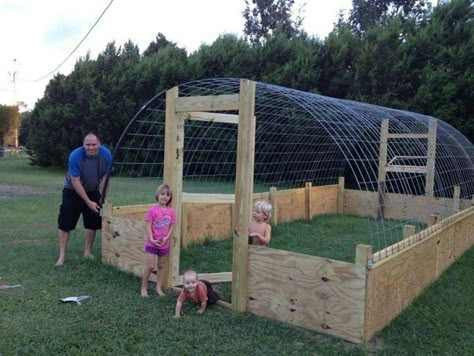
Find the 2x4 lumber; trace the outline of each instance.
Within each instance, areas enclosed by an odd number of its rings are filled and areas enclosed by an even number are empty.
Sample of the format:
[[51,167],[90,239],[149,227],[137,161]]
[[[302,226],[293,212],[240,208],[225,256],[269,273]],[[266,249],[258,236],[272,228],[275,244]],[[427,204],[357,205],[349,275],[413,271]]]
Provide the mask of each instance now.
[[454,185],[453,198],[453,212],[458,212],[460,207],[460,186],[456,185],[455,187]]
[[[182,117],[177,116],[175,111],[178,94],[178,86],[166,91],[165,135],[164,172],[164,183],[170,184],[174,194],[173,195],[172,206],[175,210],[176,214],[176,218],[178,222],[182,222],[182,196],[183,174],[183,158],[184,136],[184,121]],[[170,244],[170,253],[166,263],[164,277],[164,286],[171,286],[173,282],[173,277],[179,275],[179,264],[181,236],[181,223],[177,223],[173,227]]]
[[234,203],[235,199],[235,194],[213,194],[191,193],[183,193],[183,202],[202,203]]
[[277,188],[275,187],[271,187],[269,192],[270,200],[272,207],[271,225],[277,225],[278,223],[278,205]]
[[144,213],[148,211],[153,204],[143,204],[141,205],[120,206],[115,206],[112,208],[112,212],[113,216],[119,216],[131,214]]
[[380,139],[379,155],[378,170],[378,200],[377,219],[383,219],[384,215],[384,205],[385,183],[386,171],[387,159],[388,141],[389,121],[388,119],[384,119],[381,124]]
[[429,135],[427,134],[406,133],[389,133],[387,137],[390,139],[402,138],[405,139],[424,139],[429,138]]
[[[211,283],[217,283],[228,282],[232,281],[232,272],[220,272],[218,273],[199,273],[199,279],[208,281]],[[175,286],[182,285],[183,281],[183,275],[178,275],[180,276],[175,277],[173,281],[173,285]]]
[[239,119],[238,115],[207,112],[185,112],[181,114],[185,120],[203,121],[208,122],[214,122],[225,123],[238,124]]
[[429,218],[428,226],[430,227],[435,225],[437,224],[439,219],[439,215],[437,214],[431,214]]
[[311,220],[312,218],[312,182],[306,182],[305,185],[305,198],[306,210],[305,208],[306,214],[306,218],[307,220]]
[[369,262],[369,261],[372,257],[372,246],[370,245],[362,244],[358,244],[356,247],[356,251],[355,264],[364,266],[368,266]]
[[343,177],[339,177],[338,182],[337,204],[337,213],[342,214],[344,213],[344,192],[345,178]]
[[213,111],[234,111],[239,110],[239,94],[226,94],[222,95],[206,96],[201,96],[181,97],[177,98],[175,104],[176,112],[194,112],[198,111],[202,112]]
[[437,126],[437,119],[431,118],[429,122],[428,138],[427,159],[426,174],[425,195],[428,196],[433,197],[434,193],[435,164],[436,148]]
[[401,165],[392,165],[386,167],[386,172],[408,173],[415,173],[426,174],[427,172],[427,167],[425,166],[421,166]]
[[247,307],[248,249],[248,229],[250,221],[253,199],[252,195],[253,191],[254,160],[255,146],[255,118],[254,114],[255,100],[255,82],[247,80],[240,80],[239,122],[238,129],[237,160],[235,189],[235,223],[233,243],[232,294],[232,306],[234,311],[242,312],[246,311]]

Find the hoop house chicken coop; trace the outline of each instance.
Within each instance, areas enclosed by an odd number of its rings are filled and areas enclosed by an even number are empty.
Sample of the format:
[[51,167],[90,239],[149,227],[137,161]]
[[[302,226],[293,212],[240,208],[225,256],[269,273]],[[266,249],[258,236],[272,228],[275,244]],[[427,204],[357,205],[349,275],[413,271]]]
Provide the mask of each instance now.
[[[233,271],[206,274],[201,277],[214,282],[232,281],[232,308],[338,336],[354,342],[362,342],[369,339],[396,316],[474,242],[474,147],[465,137],[448,124],[428,116],[361,103],[331,98],[268,84],[238,79],[208,79],[183,84],[155,96],[137,113],[123,133],[114,153],[113,174],[103,225],[102,251],[103,261],[120,269],[140,275],[143,270],[145,229],[144,216],[157,186],[163,181],[172,185],[174,193],[173,205],[177,213],[178,223],[173,232],[172,245],[166,276],[167,286],[181,285],[179,248],[208,239],[221,239],[233,235]],[[369,244],[357,245],[355,263],[248,245],[247,234],[253,200],[269,199],[273,206],[272,224],[308,219],[325,214],[348,214],[368,217]]]

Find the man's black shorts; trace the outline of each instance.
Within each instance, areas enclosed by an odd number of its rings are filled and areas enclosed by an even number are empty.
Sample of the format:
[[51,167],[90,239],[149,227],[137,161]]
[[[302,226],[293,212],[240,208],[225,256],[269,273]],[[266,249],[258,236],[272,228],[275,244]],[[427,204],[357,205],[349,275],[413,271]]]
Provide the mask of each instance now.
[[[60,206],[58,220],[58,227],[60,230],[68,232],[75,229],[80,216],[82,213],[84,228],[93,230],[97,230],[101,229],[101,215],[92,211],[73,189],[63,189],[62,196],[62,203]],[[87,192],[88,198],[99,204],[100,202],[100,192]]]

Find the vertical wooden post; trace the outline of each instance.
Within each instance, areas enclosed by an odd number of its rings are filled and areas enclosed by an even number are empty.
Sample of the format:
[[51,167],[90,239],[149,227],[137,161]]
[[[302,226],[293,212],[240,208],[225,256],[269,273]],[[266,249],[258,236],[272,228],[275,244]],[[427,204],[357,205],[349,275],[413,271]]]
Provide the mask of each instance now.
[[312,218],[312,182],[306,182],[305,185],[305,196],[306,214],[306,218],[307,220],[311,220]]
[[386,166],[387,162],[388,139],[389,123],[389,119],[384,119],[381,124],[380,143],[379,153],[378,174],[378,202],[377,219],[384,219],[384,209],[385,199],[384,195],[385,191]]
[[429,218],[428,226],[430,227],[437,224],[438,223],[439,215],[440,214],[431,214]]
[[181,247],[185,248],[189,244],[187,231],[188,233],[188,214],[190,213],[191,209],[188,210],[186,202],[182,202],[182,206],[181,225]]
[[278,223],[278,207],[277,188],[275,187],[271,187],[270,190],[269,194],[270,198],[270,201],[272,205],[272,210],[271,225],[277,225]]
[[356,247],[356,251],[355,264],[360,265],[367,266],[369,265],[369,261],[372,257],[372,246],[370,245],[362,244],[358,244]]
[[403,239],[404,239],[410,236],[414,235],[416,230],[414,225],[404,225],[403,228]]
[[235,193],[236,225],[234,230],[233,249],[232,292],[232,307],[234,311],[244,312],[247,308],[248,239],[248,229],[250,221],[253,198],[254,153],[255,149],[255,118],[254,114],[255,98],[255,82],[247,80],[240,80],[239,116],[237,154],[236,181]]
[[453,198],[453,211],[454,213],[459,211],[460,205],[460,187],[461,186],[457,185],[455,187],[454,185]]
[[437,128],[437,119],[431,118],[429,122],[428,138],[427,159],[427,165],[425,189],[425,195],[433,198],[434,192],[435,165],[436,146]]
[[343,177],[339,177],[338,181],[338,185],[337,204],[337,213],[342,214],[344,213],[344,192],[345,178]]
[[174,87],[166,92],[165,136],[164,169],[164,174],[163,181],[171,186],[173,193],[172,205],[176,213],[177,223],[173,228],[170,244],[170,254],[166,262],[163,283],[165,287],[171,287],[174,279],[179,276],[180,241],[181,235],[182,205],[182,189],[183,167],[184,123],[183,116],[176,115],[176,99],[178,96],[178,87]]

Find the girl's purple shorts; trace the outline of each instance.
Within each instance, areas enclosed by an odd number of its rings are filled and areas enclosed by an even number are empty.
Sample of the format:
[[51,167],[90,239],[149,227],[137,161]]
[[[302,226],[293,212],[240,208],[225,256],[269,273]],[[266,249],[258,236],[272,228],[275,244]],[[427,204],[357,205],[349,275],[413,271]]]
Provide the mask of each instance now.
[[145,251],[148,253],[153,254],[159,256],[168,256],[169,254],[170,249],[169,247],[163,248],[159,248],[154,246],[150,246],[146,245],[145,247]]

